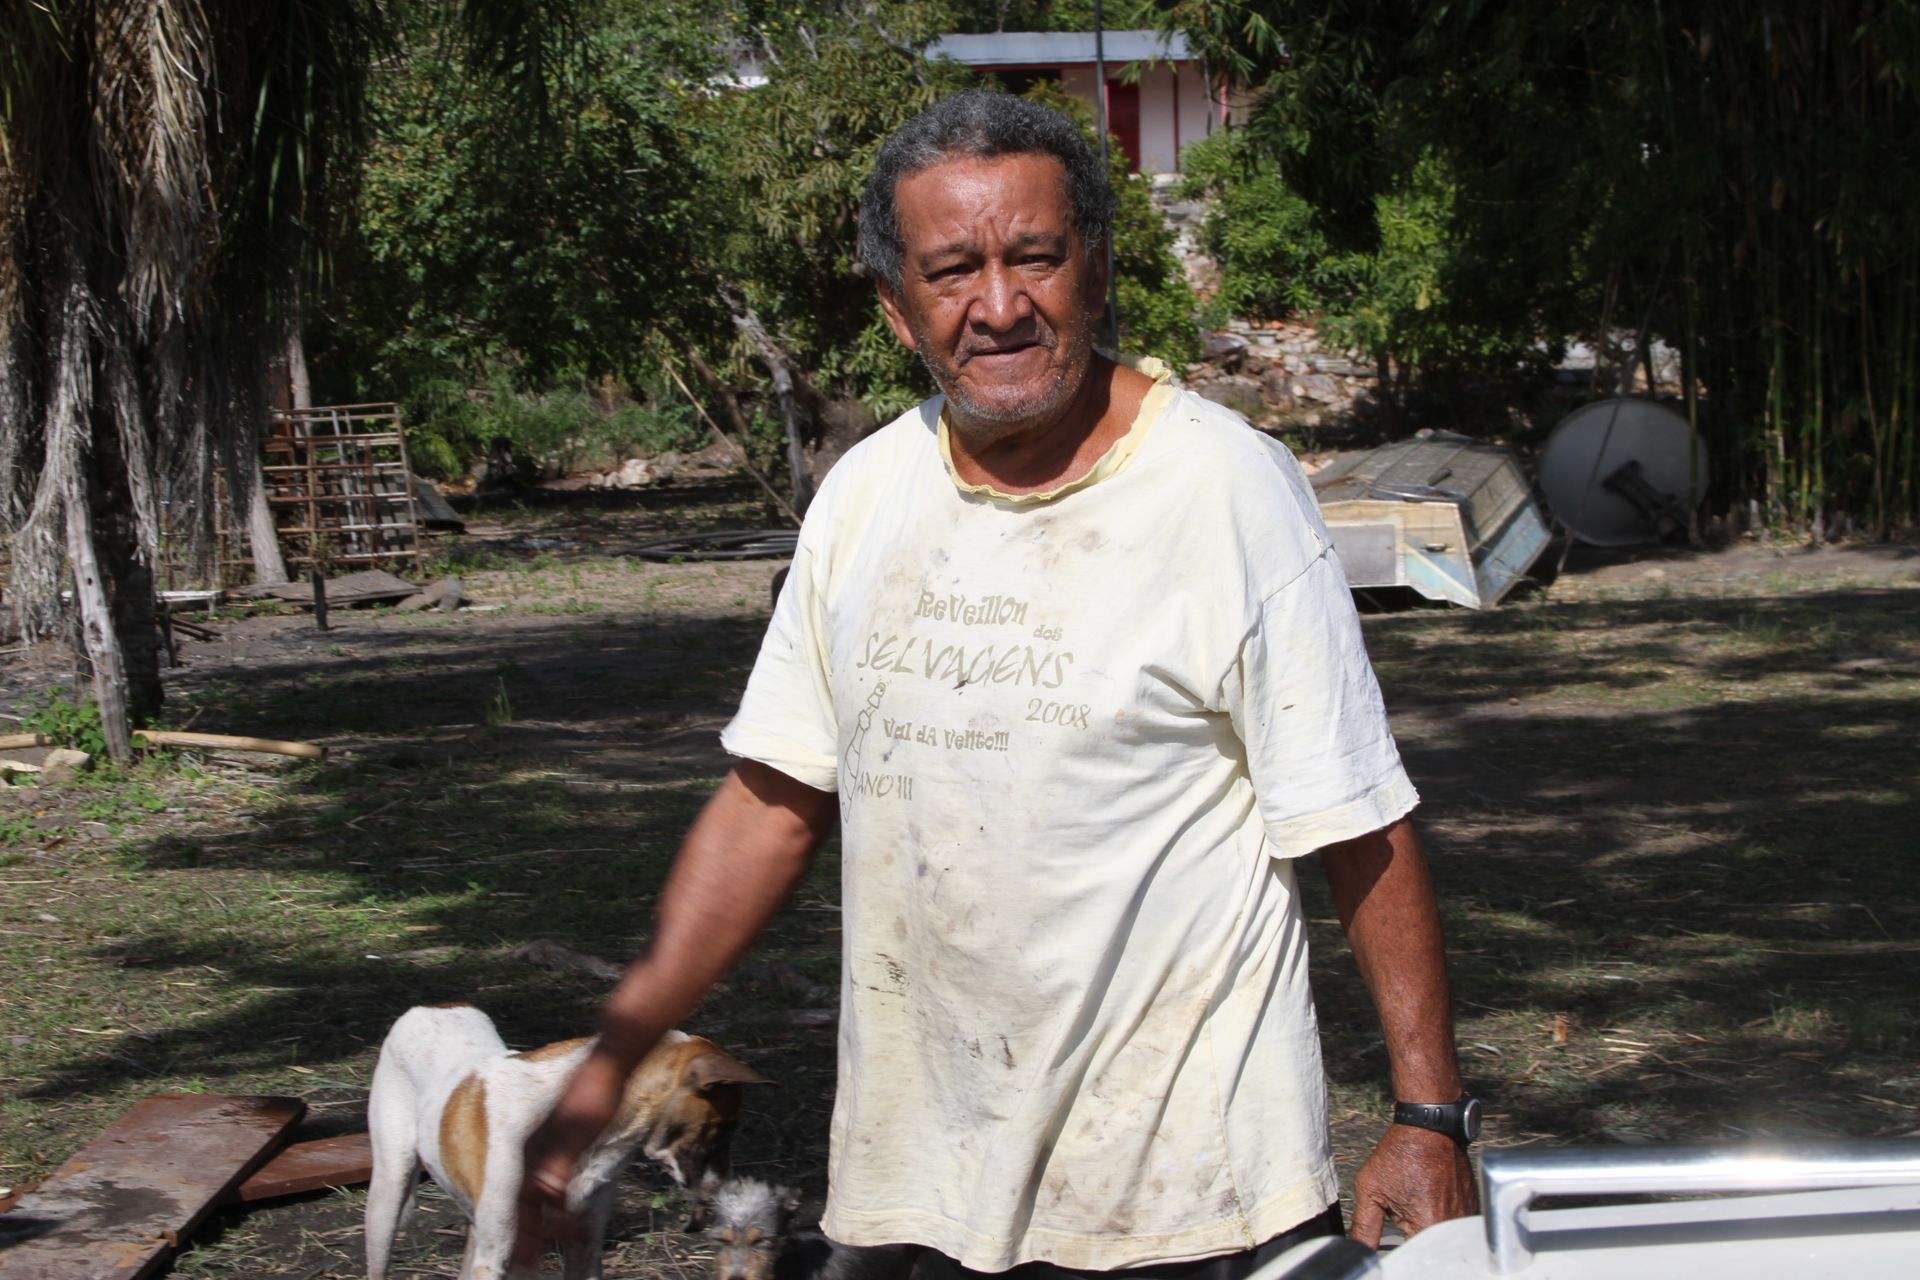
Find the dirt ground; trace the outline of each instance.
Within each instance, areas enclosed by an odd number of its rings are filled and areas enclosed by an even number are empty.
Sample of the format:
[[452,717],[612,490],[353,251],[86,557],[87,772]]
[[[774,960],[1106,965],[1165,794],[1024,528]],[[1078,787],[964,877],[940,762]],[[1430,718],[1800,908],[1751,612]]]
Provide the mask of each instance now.
[[[169,675],[168,726],[316,741],[331,750],[325,765],[189,754],[61,787],[0,786],[0,1127],[0,1187],[40,1178],[135,1097],[162,1089],[289,1093],[308,1100],[307,1136],[357,1130],[374,1051],[389,1022],[412,1003],[474,1000],[518,1047],[583,1033],[606,983],[529,964],[512,951],[537,938],[620,961],[639,946],[676,838],[726,765],[716,743],[764,629],[775,562],[649,564],[630,552],[660,533],[767,523],[749,486],[716,482],[629,495],[575,495],[478,513],[467,535],[436,544],[436,571],[459,574],[475,607],[452,614],[337,609],[326,633],[302,610],[218,614]],[[1490,1143],[1920,1133],[1920,1019],[1911,1004],[1920,932],[1912,866],[1920,661],[1920,546],[1789,548],[1744,544],[1711,552],[1576,553],[1558,579],[1484,615],[1369,599],[1366,629],[1423,808],[1453,942],[1464,1067],[1492,1108]],[[691,1021],[780,1083],[754,1100],[736,1143],[741,1170],[798,1184],[818,1211],[831,1095],[838,865],[832,846],[752,959]],[[181,1276],[360,1276],[359,1193],[347,1191],[223,1213],[175,1263]],[[1386,1098],[1381,1045],[1322,889],[1305,875],[1342,1169],[1363,1159]],[[661,1175],[634,1172],[607,1263],[609,1276],[703,1275],[702,1242],[679,1231],[682,1207]],[[429,1188],[403,1274],[454,1275],[457,1225]],[[0,674],[0,710],[19,717],[70,676],[59,659],[11,654]]]

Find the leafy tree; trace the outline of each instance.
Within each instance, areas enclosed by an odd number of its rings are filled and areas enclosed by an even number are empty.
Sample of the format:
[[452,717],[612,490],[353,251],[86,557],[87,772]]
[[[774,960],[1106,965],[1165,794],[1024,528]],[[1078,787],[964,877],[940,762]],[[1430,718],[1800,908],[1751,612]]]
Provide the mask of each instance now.
[[[1010,31],[1042,31],[1085,32],[1093,30],[1094,0],[977,0],[955,6],[953,31],[967,33]],[[1154,0],[1107,0],[1102,7],[1103,25],[1108,31],[1149,28],[1156,11]]]
[[870,282],[859,269],[855,255],[858,199],[877,149],[898,126],[943,95],[972,83],[970,72],[950,62],[928,63],[922,51],[948,25],[948,10],[935,4],[821,4],[778,31],[760,25],[768,81],[756,90],[717,97],[710,106],[715,201],[723,207],[726,228],[710,266],[730,313],[735,338],[725,352],[727,367],[738,377],[757,367],[764,372],[789,431],[789,469],[806,470],[798,445],[820,440],[822,415],[831,399],[859,398],[883,415],[917,400],[918,367],[885,330]]
[[1920,61],[1920,8],[1893,3],[1672,0],[1647,8],[1559,3],[1350,0],[1172,0],[1160,21],[1186,31],[1210,61],[1254,96],[1249,139],[1338,252],[1376,252],[1389,240],[1391,197],[1419,190],[1423,165],[1445,185],[1437,296],[1473,341],[1631,329],[1664,336],[1683,353],[1686,407],[1713,450],[1721,502],[1760,505],[1773,521],[1816,528],[1842,511],[1882,530],[1920,515],[1920,460],[1915,448],[1920,262],[1903,227],[1920,189],[1920,115],[1914,98]]
[[1458,191],[1442,160],[1432,154],[1418,161],[1405,181],[1375,194],[1364,240],[1343,242],[1309,201],[1289,186],[1248,131],[1227,131],[1194,145],[1187,152],[1183,189],[1189,197],[1207,197],[1213,203],[1200,234],[1201,245],[1221,265],[1221,286],[1214,305],[1231,315],[1270,319],[1297,312],[1316,315],[1321,332],[1337,346],[1361,351],[1376,365],[1378,401],[1390,431],[1404,426],[1416,371],[1429,387],[1445,379],[1497,378],[1540,359],[1533,320],[1525,311],[1489,317],[1479,309],[1480,290],[1469,277],[1463,246],[1451,239]]
[[[515,144],[521,127],[494,84],[469,89],[431,24],[409,32],[392,81],[378,87],[378,134],[362,199],[360,243],[342,258],[342,289],[326,308],[329,335],[315,361],[358,398],[401,392],[412,413],[469,457],[486,443],[480,432],[526,415],[471,411],[469,392],[511,378],[515,395],[587,385],[609,374],[627,383],[671,386],[666,369],[705,389],[719,417],[748,432],[760,406],[780,423],[800,507],[830,421],[847,432],[855,405],[886,418],[930,391],[921,365],[892,339],[855,257],[857,205],[875,150],[909,116],[976,79],[964,66],[924,58],[927,43],[965,18],[939,3],[828,2],[796,7],[718,0],[706,5],[605,4],[588,13],[569,76],[546,91],[566,127],[531,150]],[[1178,362],[1193,351],[1192,304],[1144,188],[1115,167],[1123,192],[1118,238],[1121,299],[1130,334]],[[730,73],[715,51],[756,58],[765,81],[752,89],[722,89]]]
[[[447,28],[454,15],[438,7],[417,10],[372,101],[377,143],[370,151],[358,206],[358,234],[339,261],[341,285],[316,312],[316,361],[336,398],[368,398],[402,390],[412,421],[460,437],[462,415],[443,412],[469,387],[577,385],[602,374],[637,381],[668,328],[713,311],[712,292],[700,288],[699,247],[706,237],[698,133],[685,125],[718,61],[674,11],[636,3],[584,6],[568,59],[547,69],[537,92],[552,114],[549,127],[532,129],[518,99],[496,81],[475,78]],[[459,437],[462,449],[486,443]]]

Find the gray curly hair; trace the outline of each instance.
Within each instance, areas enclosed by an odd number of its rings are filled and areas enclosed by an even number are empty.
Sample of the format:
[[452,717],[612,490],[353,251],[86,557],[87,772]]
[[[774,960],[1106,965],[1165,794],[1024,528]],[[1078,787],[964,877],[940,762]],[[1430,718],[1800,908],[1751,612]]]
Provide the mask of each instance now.
[[1078,128],[1061,113],[1023,98],[985,90],[966,90],[943,99],[903,124],[880,148],[863,194],[859,212],[858,258],[867,271],[899,289],[904,246],[898,223],[896,192],[902,179],[955,155],[988,157],[1042,153],[1058,159],[1065,169],[1076,228],[1088,254],[1105,244],[1114,216],[1114,197],[1106,175]]

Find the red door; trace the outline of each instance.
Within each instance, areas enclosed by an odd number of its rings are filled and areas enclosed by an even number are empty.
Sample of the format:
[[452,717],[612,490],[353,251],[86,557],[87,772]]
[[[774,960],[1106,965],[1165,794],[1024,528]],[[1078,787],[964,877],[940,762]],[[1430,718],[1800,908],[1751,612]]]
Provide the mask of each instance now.
[[1108,129],[1128,158],[1130,172],[1138,172],[1140,159],[1140,97],[1138,85],[1109,80],[1107,84]]

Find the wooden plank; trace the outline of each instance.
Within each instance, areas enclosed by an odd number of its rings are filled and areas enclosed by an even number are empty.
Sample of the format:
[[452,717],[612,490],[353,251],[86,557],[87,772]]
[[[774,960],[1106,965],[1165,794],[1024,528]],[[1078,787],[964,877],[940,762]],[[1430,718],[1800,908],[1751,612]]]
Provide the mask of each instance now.
[[[326,580],[326,593],[329,603],[343,605],[368,601],[399,600],[416,593],[419,589],[415,584],[381,571],[362,571]],[[303,581],[270,587],[259,593],[295,604],[312,604],[313,596],[311,585]],[[404,558],[397,554],[393,558]]]
[[350,1186],[367,1182],[371,1175],[372,1156],[368,1133],[360,1133],[292,1144],[275,1156],[239,1187],[236,1198],[244,1203],[328,1188]]
[[306,1108],[293,1098],[162,1094],[142,1099],[0,1218],[0,1280],[136,1280],[154,1274],[208,1212],[231,1196],[280,1144]]

